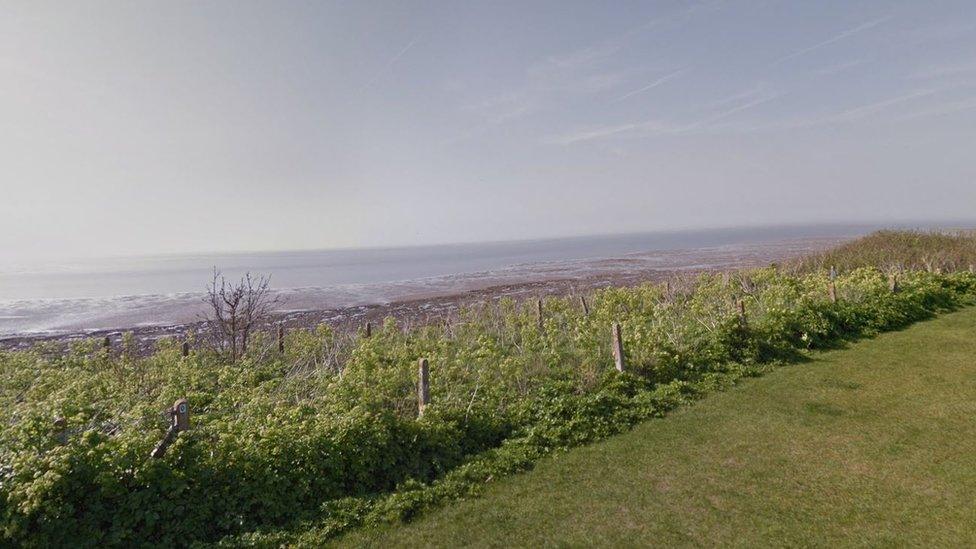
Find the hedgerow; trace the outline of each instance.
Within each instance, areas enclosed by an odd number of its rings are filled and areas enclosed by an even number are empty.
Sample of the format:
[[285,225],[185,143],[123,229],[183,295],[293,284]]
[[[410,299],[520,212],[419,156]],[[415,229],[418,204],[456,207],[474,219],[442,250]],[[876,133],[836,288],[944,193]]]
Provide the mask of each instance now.
[[[897,328],[971,302],[976,294],[976,274],[905,271],[893,293],[886,274],[871,268],[859,268],[836,278],[836,303],[828,298],[829,279],[825,273],[789,274],[770,268],[728,275],[705,274],[687,283],[606,289],[590,297],[590,315],[584,315],[573,298],[546,299],[541,327],[534,308],[509,301],[465,311],[457,323],[403,329],[390,319],[369,338],[361,338],[340,364],[323,358],[333,355],[340,336],[327,327],[289,334],[284,356],[258,333],[250,354],[233,365],[203,350],[182,358],[177,342],[164,340],[148,358],[125,352],[111,356],[92,342],[81,343],[67,355],[52,356],[44,350],[0,353],[0,535],[2,543],[29,546],[58,546],[318,543],[349,528],[410,517],[442,501],[473,494],[494,478],[530,467],[540,456],[609,436],[800,353]],[[161,459],[148,458],[169,424],[161,412],[179,397],[191,402],[191,429],[180,434]],[[417,418],[417,360],[423,356],[431,365],[431,405]],[[610,352],[610,325],[620,322],[628,370],[616,372]]]

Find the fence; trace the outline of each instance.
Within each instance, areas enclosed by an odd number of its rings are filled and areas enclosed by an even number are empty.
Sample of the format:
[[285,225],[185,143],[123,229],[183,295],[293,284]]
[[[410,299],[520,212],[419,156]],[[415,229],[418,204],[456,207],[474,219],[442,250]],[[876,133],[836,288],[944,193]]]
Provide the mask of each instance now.
[[[176,439],[179,433],[190,429],[190,404],[186,398],[177,401],[165,412],[170,419],[171,423],[163,438],[149,456],[155,460],[165,455],[167,449]],[[430,361],[426,358],[420,358],[418,362],[417,407],[417,417],[423,417],[425,410],[431,403],[430,385],[431,381]],[[620,373],[627,370],[626,352],[622,325],[614,321],[611,325],[610,344],[615,369]],[[745,296],[749,295],[752,282],[744,278],[742,282],[744,296],[735,300],[734,307],[742,329],[748,329],[747,309]],[[839,298],[836,285],[837,271],[831,266],[828,280],[827,297],[831,303],[837,303]],[[537,328],[541,331],[545,330],[545,309],[543,300],[540,298],[535,301],[535,313]],[[284,354],[286,350],[286,331],[284,325],[278,325],[276,329],[276,345],[278,354]],[[897,273],[890,273],[888,277],[888,290],[894,294],[900,290]],[[59,440],[66,441],[69,434],[63,427],[64,420],[58,417],[53,425],[60,431]],[[190,340],[184,340],[179,347],[182,358],[190,357],[191,345]],[[590,310],[585,296],[579,296],[579,305],[584,316],[589,316]],[[366,322],[361,333],[362,338],[372,338],[372,322]],[[106,336],[101,344],[106,352],[111,352],[112,344],[110,337]],[[666,296],[674,292],[669,280],[665,287]],[[729,277],[724,280],[729,284]],[[971,265],[970,272],[974,272]]]

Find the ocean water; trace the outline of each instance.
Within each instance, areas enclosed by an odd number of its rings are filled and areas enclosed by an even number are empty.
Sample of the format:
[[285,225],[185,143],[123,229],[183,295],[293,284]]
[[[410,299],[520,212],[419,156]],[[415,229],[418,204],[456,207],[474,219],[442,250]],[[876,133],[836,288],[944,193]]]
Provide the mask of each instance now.
[[281,298],[282,311],[320,309],[390,302],[401,299],[438,295],[508,283],[647,269],[671,270],[720,266],[739,255],[779,246],[787,253],[799,240],[853,237],[874,230],[872,226],[818,225],[649,233],[524,241],[393,248],[223,254],[202,254],[86,260],[29,270],[0,270],[0,336],[59,333],[192,322],[205,313],[202,298],[215,265],[232,281],[246,272],[270,275],[273,289]]

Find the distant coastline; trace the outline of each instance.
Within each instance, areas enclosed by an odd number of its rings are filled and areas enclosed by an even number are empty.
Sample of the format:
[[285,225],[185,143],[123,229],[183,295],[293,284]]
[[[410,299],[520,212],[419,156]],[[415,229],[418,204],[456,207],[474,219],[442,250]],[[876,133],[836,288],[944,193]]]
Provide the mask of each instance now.
[[[282,302],[273,319],[290,329],[307,328],[323,322],[342,329],[355,329],[368,321],[376,323],[389,316],[405,323],[417,323],[450,317],[462,307],[493,301],[506,297],[519,300],[544,296],[587,292],[607,286],[626,286],[704,271],[716,271],[761,266],[825,249],[856,235],[801,238],[775,239],[759,242],[617,254],[613,256],[516,264],[496,269],[379,283],[330,287],[283,288],[276,291]],[[92,337],[118,339],[126,331],[132,332],[147,351],[159,338],[183,335],[191,330],[199,330],[204,311],[200,292],[167,295],[129,296],[107,299],[45,300],[46,312],[56,322],[62,308],[78,307],[79,301],[103,312],[95,320],[108,326],[84,326],[85,318],[56,330],[0,334],[0,349],[23,349],[40,342],[54,342],[65,346],[71,341]],[[38,302],[26,300],[27,308]]]
[[[0,272],[0,348],[21,347],[40,340],[68,340],[132,330],[146,340],[187,331],[203,316],[202,291],[215,265],[231,280],[247,272],[272,275],[272,287],[282,301],[275,315],[280,322],[307,324],[316,322],[349,323],[391,315],[411,319],[456,308],[456,304],[512,295],[559,293],[656,280],[682,272],[750,267],[815,251],[883,227],[870,224],[827,224],[731,228],[428,246],[280,252],[171,255],[73,261],[63,266],[49,265],[46,269],[16,272]],[[944,222],[887,225],[891,227],[931,228],[968,225]]]

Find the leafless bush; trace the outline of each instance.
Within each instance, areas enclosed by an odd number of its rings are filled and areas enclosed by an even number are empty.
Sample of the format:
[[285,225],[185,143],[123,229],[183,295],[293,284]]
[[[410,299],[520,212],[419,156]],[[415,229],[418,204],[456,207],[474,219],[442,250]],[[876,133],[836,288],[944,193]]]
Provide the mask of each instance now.
[[255,278],[248,272],[235,284],[229,284],[215,266],[212,281],[208,287],[206,301],[210,307],[209,313],[206,319],[212,340],[217,350],[228,355],[232,361],[238,360],[247,350],[251,335],[257,327],[269,321],[272,309],[278,300],[271,293],[269,288],[270,277],[262,276]]

